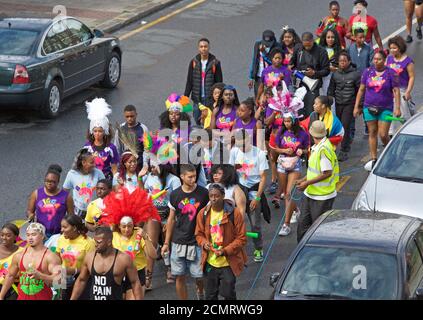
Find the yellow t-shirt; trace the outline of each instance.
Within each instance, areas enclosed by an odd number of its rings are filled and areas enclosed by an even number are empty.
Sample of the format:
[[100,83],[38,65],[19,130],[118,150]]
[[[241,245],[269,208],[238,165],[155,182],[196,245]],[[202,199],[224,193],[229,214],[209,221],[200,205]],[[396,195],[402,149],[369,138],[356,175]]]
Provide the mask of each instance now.
[[11,264],[12,260],[14,256],[15,255],[20,252],[25,248],[19,247],[16,251],[9,256],[0,260],[0,285],[3,285],[3,283],[7,274],[8,274],[8,269]]
[[96,225],[102,213],[102,209],[104,208],[103,199],[99,198],[95,200],[91,202],[90,202],[87,208],[87,213],[85,219],[86,222]]
[[60,256],[62,260],[62,267],[76,268],[80,270],[86,254],[91,251],[95,249],[95,243],[93,239],[88,237],[85,238],[82,234],[75,239],[66,239],[62,234],[58,240],[56,251]]
[[139,249],[138,251],[135,251],[136,235],[137,233],[135,228],[132,236],[129,240],[125,240],[119,232],[113,232],[113,247],[129,255],[133,260],[137,270],[141,270],[145,268],[147,264],[147,259],[144,250],[145,244],[144,239],[141,239]]
[[[219,227],[224,214],[223,210],[219,212],[215,212],[212,208],[211,210],[210,227],[211,240],[212,247],[216,250],[221,250],[223,246],[223,228]],[[221,256],[217,257],[215,253],[211,249],[208,254],[208,258],[207,262],[214,267],[218,268],[230,266],[225,256]]]

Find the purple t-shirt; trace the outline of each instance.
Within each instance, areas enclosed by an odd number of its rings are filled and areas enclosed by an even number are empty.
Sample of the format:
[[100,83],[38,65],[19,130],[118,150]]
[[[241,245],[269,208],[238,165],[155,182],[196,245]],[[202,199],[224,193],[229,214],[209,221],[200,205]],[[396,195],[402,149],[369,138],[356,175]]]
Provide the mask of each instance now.
[[279,77],[280,74],[283,74],[284,78],[282,79],[284,80],[287,87],[291,85],[291,72],[287,66],[286,65],[282,65],[282,66],[278,68],[274,68],[273,66],[269,66],[267,67],[263,70],[261,78],[265,86],[274,86],[277,84],[276,82]]
[[216,118],[216,128],[222,131],[231,131],[235,122],[236,116],[236,107],[234,106],[231,111],[231,112],[227,114],[223,114],[223,108],[217,113]]
[[93,146],[90,142],[85,142],[87,143],[83,147],[93,153],[95,162],[96,168],[102,171],[106,178],[112,179],[113,175],[111,169],[111,164],[119,164],[119,155],[117,149],[115,145],[111,143],[105,148]]
[[381,76],[378,76],[374,67],[373,66],[364,70],[361,80],[361,84],[365,84],[366,88],[364,103],[364,106],[367,107],[371,106],[383,109],[393,110],[393,88],[397,88],[399,87],[397,74],[391,68],[387,67]]
[[304,130],[300,130],[296,136],[292,131],[286,130],[282,135],[282,127],[278,132],[276,136],[275,142],[278,148],[284,149],[289,148],[293,148],[294,152],[298,150],[299,149],[308,149],[309,145],[309,137],[306,131]]
[[239,118],[237,118],[235,122],[234,130],[235,129],[255,129],[257,121],[255,118],[252,118],[248,124],[243,124],[242,120]]
[[44,187],[42,187],[37,190],[37,198],[35,206],[35,210],[37,221],[38,222],[45,226],[47,236],[60,233],[61,229],[61,221],[65,215],[67,211],[67,206],[66,201],[68,196],[68,192],[62,189],[58,194],[54,196],[50,196],[45,193]]
[[399,78],[399,87],[402,88],[406,89],[408,86],[409,79],[409,75],[407,70],[407,66],[411,63],[415,63],[414,62],[411,58],[407,56],[403,61],[396,61],[394,57],[390,54],[387,58],[386,65],[395,71]]

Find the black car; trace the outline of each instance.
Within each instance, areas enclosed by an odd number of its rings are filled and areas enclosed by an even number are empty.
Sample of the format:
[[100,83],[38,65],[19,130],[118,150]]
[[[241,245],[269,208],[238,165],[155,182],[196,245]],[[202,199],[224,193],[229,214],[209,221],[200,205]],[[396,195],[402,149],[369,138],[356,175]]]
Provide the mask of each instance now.
[[271,279],[271,284],[275,289],[271,297],[277,300],[312,299],[422,299],[423,293],[423,221],[417,218],[389,213],[371,212],[344,210],[332,210],[321,216],[309,230],[293,252],[281,274],[272,274]]
[[82,89],[99,82],[106,88],[116,87],[120,79],[121,73],[122,50],[116,37],[107,37],[100,31],[95,29],[93,31],[80,21],[71,17],[62,17],[53,19],[6,18],[0,20],[0,106],[26,107],[39,109],[43,117],[50,118],[57,116],[64,98]]

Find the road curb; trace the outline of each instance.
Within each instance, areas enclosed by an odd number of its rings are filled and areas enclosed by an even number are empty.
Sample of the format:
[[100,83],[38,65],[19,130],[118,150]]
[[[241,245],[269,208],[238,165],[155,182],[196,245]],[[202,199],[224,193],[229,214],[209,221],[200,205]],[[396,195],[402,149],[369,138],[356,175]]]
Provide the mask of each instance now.
[[124,12],[116,17],[108,21],[99,24],[94,27],[97,28],[106,33],[112,33],[130,24],[155,13],[172,5],[182,1],[183,0],[165,0],[158,3],[155,1],[149,1],[149,3],[145,3],[142,5],[132,8],[124,10]]

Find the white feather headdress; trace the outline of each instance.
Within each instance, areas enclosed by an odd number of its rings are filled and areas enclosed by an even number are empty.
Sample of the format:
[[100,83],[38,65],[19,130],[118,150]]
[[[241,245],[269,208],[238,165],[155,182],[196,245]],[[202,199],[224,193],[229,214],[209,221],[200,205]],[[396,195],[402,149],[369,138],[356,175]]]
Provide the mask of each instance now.
[[109,121],[107,117],[112,113],[111,106],[106,102],[104,98],[96,98],[89,102],[87,101],[86,103],[88,118],[90,121],[90,133],[93,133],[93,129],[96,127],[101,127],[104,131],[107,136],[109,133]]

